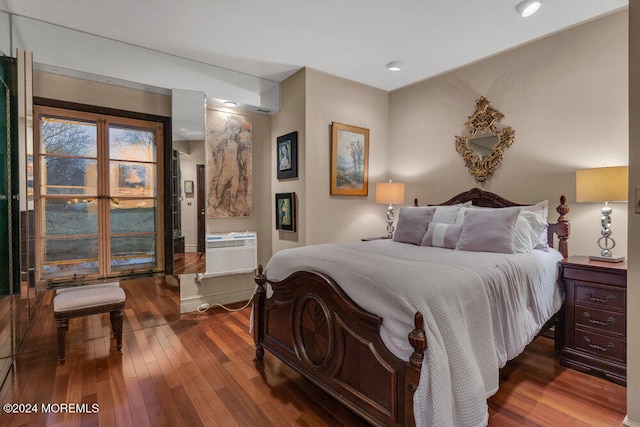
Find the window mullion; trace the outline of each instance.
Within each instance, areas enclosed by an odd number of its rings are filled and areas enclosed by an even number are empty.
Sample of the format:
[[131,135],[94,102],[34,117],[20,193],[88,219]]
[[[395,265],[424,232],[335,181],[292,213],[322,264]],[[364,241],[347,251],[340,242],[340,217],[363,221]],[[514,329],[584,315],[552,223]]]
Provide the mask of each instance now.
[[110,265],[110,235],[109,231],[110,227],[109,218],[110,205],[109,176],[110,165],[109,152],[109,135],[108,122],[106,118],[102,117],[99,120],[98,158],[99,172],[99,197],[100,211],[99,224],[100,244],[99,248],[101,263],[100,261],[101,269],[100,273],[105,277],[111,272]]

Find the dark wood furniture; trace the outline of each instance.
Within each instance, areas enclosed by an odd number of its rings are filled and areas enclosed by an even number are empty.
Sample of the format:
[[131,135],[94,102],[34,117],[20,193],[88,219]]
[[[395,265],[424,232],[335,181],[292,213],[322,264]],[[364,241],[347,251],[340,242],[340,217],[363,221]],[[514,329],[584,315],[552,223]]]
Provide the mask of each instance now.
[[180,236],[175,238],[174,239],[174,255],[180,254],[184,254],[185,252],[185,236]]
[[565,344],[561,353],[560,364],[584,372],[600,373],[618,384],[626,385],[626,286],[627,274],[626,263],[613,263],[593,261],[585,257],[572,256],[561,261],[562,279],[566,288],[565,315]]
[[[321,273],[310,271],[297,271],[282,281],[270,281],[264,275],[261,265],[256,280],[258,286],[253,302],[255,324],[253,330],[257,362],[262,360],[266,349],[339,401],[372,424],[392,426],[415,425],[413,410],[413,394],[417,388],[427,343],[422,313],[415,313],[414,329],[407,338],[414,349],[409,361],[400,360],[386,348],[379,334],[382,318],[363,310],[354,303],[331,277]],[[471,201],[475,206],[494,207],[523,206],[491,193],[476,188],[458,195],[440,205],[450,205]],[[566,214],[569,210],[562,195],[557,211],[561,214],[557,224],[549,224],[549,244],[553,246],[553,232],[559,237],[559,250],[566,258],[569,224]],[[269,281],[273,294],[267,299],[265,286]]]

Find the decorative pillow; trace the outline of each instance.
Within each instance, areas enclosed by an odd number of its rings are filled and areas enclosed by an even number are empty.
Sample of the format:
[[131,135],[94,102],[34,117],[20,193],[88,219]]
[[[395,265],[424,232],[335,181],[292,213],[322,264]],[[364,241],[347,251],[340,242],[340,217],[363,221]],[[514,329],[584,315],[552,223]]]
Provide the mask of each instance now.
[[459,210],[456,216],[455,223],[456,224],[462,224],[464,220],[465,214],[470,210],[491,210],[500,209],[498,208],[483,207],[475,206],[464,206],[459,209]]
[[514,251],[517,253],[529,253],[534,249],[538,248],[540,244],[539,239],[540,234],[544,231],[546,233],[547,224],[544,220],[542,216],[536,213],[524,210],[521,210],[517,219],[514,234]]
[[456,250],[482,252],[514,253],[514,237],[515,225],[520,211],[519,207],[506,208],[483,210],[473,209],[466,212]]
[[462,229],[462,224],[446,224],[430,222],[421,244],[423,246],[428,246],[441,247],[451,249],[455,249],[457,243]]
[[396,229],[393,240],[399,242],[410,243],[416,245],[420,245],[429,223],[434,215],[435,211],[435,207],[404,207],[400,209]]
[[[534,246],[535,249],[547,250],[548,246],[547,230],[548,226],[547,220],[548,210],[548,200],[543,201],[533,205],[521,206],[521,211],[525,211],[534,213],[540,216],[544,224],[543,228],[538,226],[539,221],[535,220],[536,224],[532,224],[534,230],[539,230],[539,233],[536,237],[536,243]],[[501,208],[495,208],[471,206],[464,206],[458,211],[455,223],[460,224],[463,222],[465,214],[469,209],[480,210],[503,209]]]
[[447,206],[435,206],[436,211],[432,219],[432,222],[447,224],[454,224],[459,210],[464,206],[470,206],[472,202],[468,202],[464,204],[460,203],[455,205]]

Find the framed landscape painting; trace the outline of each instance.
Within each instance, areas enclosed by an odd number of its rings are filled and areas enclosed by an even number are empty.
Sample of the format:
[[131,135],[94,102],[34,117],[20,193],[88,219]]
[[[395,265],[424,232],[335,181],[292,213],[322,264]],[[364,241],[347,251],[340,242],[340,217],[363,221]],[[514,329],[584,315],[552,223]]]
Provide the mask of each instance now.
[[292,132],[277,138],[277,179],[285,179],[296,178],[298,177],[297,170],[297,132]]
[[290,193],[278,193],[275,195],[276,217],[276,229],[284,231],[296,232],[296,220],[295,197],[295,192]]
[[368,163],[369,129],[333,122],[332,127],[331,172],[331,182],[330,195],[368,196]]

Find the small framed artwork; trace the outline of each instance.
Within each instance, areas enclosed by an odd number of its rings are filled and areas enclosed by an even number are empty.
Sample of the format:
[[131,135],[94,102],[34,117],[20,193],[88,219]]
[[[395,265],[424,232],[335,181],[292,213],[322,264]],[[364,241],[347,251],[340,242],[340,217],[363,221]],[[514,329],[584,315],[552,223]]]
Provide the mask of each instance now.
[[186,180],[185,182],[184,180],[184,190],[185,194],[190,195],[194,193],[194,182],[190,180]]
[[296,224],[295,193],[291,192],[292,193],[277,193],[275,196],[276,216],[276,229],[284,231],[296,232]]
[[285,179],[296,178],[298,177],[297,170],[297,131],[295,131],[277,138],[277,179]]
[[330,195],[368,196],[368,163],[369,129],[333,122],[332,127],[331,166],[331,180]]

